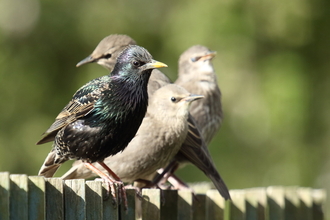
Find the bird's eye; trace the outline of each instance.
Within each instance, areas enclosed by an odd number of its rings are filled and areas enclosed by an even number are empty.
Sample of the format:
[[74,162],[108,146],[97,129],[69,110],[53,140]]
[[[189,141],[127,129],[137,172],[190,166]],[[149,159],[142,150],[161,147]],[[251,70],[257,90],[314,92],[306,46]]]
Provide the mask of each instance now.
[[112,54],[107,54],[103,57],[106,59],[108,59],[112,57]]
[[192,56],[191,61],[194,62],[198,61],[201,57],[202,56],[196,56],[198,57],[193,57]]
[[137,61],[133,61],[133,65],[138,67],[142,65],[139,64],[141,63]]
[[174,102],[177,100],[175,97],[171,97],[171,101]]

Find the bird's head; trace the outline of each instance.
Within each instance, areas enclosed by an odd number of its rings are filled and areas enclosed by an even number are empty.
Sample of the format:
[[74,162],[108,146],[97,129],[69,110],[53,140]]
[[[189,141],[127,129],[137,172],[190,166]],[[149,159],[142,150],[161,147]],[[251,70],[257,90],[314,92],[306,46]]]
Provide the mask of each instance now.
[[133,39],[126,35],[122,35],[114,34],[115,35],[110,35],[101,40],[100,42],[92,53],[92,54],[87,57],[78,63],[76,66],[79,67],[85,64],[90,63],[96,62],[98,64],[104,67],[110,71],[112,71],[115,65],[117,58],[119,55],[123,50],[125,48],[129,45],[136,45],[136,43]]
[[114,75],[123,76],[127,76],[135,78],[146,74],[147,72],[148,78],[150,76],[152,69],[167,67],[167,65],[161,62],[154,60],[153,60],[151,55],[147,50],[142,47],[135,45],[130,45],[124,49],[118,57],[117,60],[116,64],[113,71],[112,71],[111,75],[116,76]]
[[214,51],[209,50],[206,46],[196,45],[191,47],[187,50],[180,56],[179,63],[179,74],[195,74],[193,73],[206,74],[213,73],[214,71],[211,61],[216,55],[216,52]]
[[189,112],[189,107],[192,102],[199,99],[204,97],[200,95],[195,95],[190,93],[186,90],[178,85],[173,84],[169,84],[164,86],[159,89],[151,96],[150,101],[150,105],[147,112],[153,114],[157,117],[164,117],[166,116],[165,120],[182,120],[182,118],[187,119]]

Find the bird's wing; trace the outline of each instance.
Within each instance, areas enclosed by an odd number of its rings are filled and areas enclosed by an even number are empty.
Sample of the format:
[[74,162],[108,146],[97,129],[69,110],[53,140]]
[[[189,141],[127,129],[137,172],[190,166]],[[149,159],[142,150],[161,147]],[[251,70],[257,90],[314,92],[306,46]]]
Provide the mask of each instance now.
[[105,78],[109,76],[104,76],[93,80],[82,87],[76,92],[72,99],[63,109],[58,115],[55,120],[55,121],[50,127],[44,134],[44,136],[41,140],[36,143],[38,144],[42,144],[53,140],[59,130],[64,127],[80,118],[85,116],[93,110],[95,102],[101,97],[103,91],[109,88],[109,81]]
[[196,123],[191,115],[189,113],[188,121],[187,119],[188,125],[188,134],[186,138],[184,143],[193,147],[195,147],[199,148],[202,146],[203,146],[201,135],[201,134],[196,126]]
[[198,129],[195,125],[196,124],[192,116],[190,114],[188,118],[188,123],[189,131],[185,141],[182,145],[178,154],[176,158],[184,158],[189,161],[205,173],[212,181],[222,196],[226,199],[230,199],[230,195],[227,187],[217,170],[214,164],[211,156],[204,141],[201,137],[201,135]]

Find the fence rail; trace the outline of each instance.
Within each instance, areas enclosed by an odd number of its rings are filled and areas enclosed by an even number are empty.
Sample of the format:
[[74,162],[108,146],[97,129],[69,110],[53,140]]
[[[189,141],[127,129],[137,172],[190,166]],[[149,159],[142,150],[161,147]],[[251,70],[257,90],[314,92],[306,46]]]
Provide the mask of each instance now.
[[142,199],[138,199],[134,189],[127,189],[128,209],[124,210],[122,206],[114,206],[111,199],[105,201],[106,190],[100,181],[70,180],[64,181],[58,178],[51,178],[47,179],[37,176],[18,175],[0,171],[0,220],[36,220],[45,219],[49,220],[70,219],[94,219],[115,219],[171,220],[175,219],[182,220],[227,220],[231,219],[240,220],[321,220],[325,219],[323,207],[326,199],[326,190],[292,186],[294,187],[273,186],[229,191],[233,201],[224,201],[217,191],[213,189],[207,190],[206,193],[196,194],[196,198],[188,191],[149,189],[142,189]]

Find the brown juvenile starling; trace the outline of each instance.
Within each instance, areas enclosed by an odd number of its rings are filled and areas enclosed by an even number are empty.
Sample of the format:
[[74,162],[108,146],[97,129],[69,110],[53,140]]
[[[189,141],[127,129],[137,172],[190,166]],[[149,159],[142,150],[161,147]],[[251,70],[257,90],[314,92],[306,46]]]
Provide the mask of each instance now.
[[220,127],[223,115],[221,100],[221,93],[217,82],[217,78],[211,61],[216,54],[215,52],[211,51],[205,46],[197,45],[191,47],[180,56],[179,63],[179,71],[178,78],[175,82],[175,84],[182,86],[190,92],[203,95],[205,98],[199,102],[193,103],[191,107],[190,112],[197,124],[197,125],[201,132],[205,142],[208,145]]
[[[146,113],[148,102],[147,85],[152,69],[166,66],[165,64],[155,61],[147,50],[138,46],[128,46],[119,56],[112,72],[108,75],[92,80],[77,91],[67,106],[65,106],[49,129],[45,132],[44,137],[36,144],[41,144],[54,140],[53,148],[45,160],[38,174],[47,177],[52,177],[61,164],[70,159],[81,160],[85,166],[98,174],[108,184],[109,188],[113,188],[113,183],[119,183],[123,187],[121,179],[102,161],[107,157],[124,150],[128,144],[135,135]],[[91,163],[97,162],[108,171],[109,175],[101,171]],[[125,191],[120,189],[124,196]],[[111,189],[113,196],[115,191]]]

